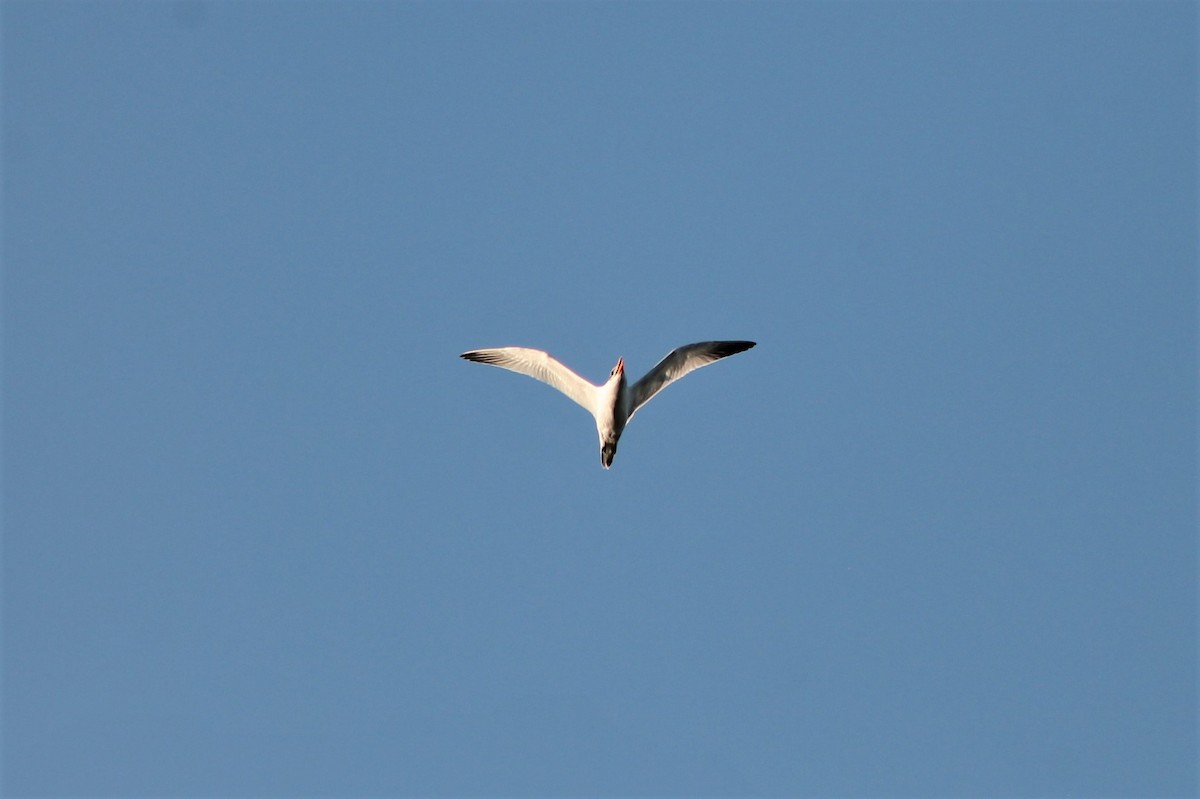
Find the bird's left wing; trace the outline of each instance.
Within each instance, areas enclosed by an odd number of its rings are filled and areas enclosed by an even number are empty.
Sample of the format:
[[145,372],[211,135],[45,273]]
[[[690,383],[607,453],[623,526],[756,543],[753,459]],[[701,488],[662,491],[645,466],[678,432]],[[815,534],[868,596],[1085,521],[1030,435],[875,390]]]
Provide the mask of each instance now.
[[544,351],[519,346],[469,351],[461,354],[464,359],[496,366],[532,377],[557,389],[595,416],[597,407],[597,387],[580,376]]
[[725,357],[742,352],[755,346],[755,342],[747,341],[708,341],[681,346],[673,351],[630,388],[630,409],[629,416],[631,420],[635,412],[664,388],[691,372]]

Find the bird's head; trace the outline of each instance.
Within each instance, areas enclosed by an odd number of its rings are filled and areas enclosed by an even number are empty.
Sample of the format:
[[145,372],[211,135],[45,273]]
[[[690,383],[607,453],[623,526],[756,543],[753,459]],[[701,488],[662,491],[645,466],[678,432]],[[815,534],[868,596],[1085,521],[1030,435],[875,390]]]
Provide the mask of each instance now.
[[620,357],[610,373],[610,378],[616,377],[624,373],[624,364],[623,357]]
[[603,442],[601,448],[601,458],[602,466],[606,469],[610,468],[614,459],[618,443],[614,440],[607,442]]

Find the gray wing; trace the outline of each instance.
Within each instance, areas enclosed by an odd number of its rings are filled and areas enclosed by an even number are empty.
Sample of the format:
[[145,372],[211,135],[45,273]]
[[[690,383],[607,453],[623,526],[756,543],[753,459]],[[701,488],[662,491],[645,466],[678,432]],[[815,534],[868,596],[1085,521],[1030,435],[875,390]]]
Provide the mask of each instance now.
[[708,341],[681,346],[673,351],[630,388],[630,407],[629,418],[631,419],[636,411],[667,386],[691,372],[725,357],[745,351],[755,346],[755,342],[747,341]]
[[520,347],[505,347],[464,352],[460,357],[472,361],[492,365],[532,377],[555,388],[595,415],[597,387],[577,374],[544,351]]

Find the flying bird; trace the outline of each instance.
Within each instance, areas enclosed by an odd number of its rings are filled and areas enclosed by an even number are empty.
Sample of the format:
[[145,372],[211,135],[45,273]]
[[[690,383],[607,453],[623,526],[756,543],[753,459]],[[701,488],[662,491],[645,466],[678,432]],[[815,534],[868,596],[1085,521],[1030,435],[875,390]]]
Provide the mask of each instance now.
[[681,346],[670,353],[643,377],[631,385],[626,382],[624,359],[619,358],[605,384],[596,385],[586,380],[544,351],[521,347],[509,347],[474,350],[462,353],[460,357],[472,361],[496,366],[529,376],[555,388],[590,412],[595,420],[600,442],[601,463],[606,470],[610,467],[615,456],[618,442],[627,424],[637,411],[664,388],[693,371],[721,359],[751,349],[757,343],[750,341],[706,341]]

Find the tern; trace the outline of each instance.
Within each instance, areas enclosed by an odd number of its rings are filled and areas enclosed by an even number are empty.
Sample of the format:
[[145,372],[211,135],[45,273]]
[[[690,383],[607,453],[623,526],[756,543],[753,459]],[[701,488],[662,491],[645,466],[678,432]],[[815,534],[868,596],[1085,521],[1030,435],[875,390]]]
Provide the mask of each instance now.
[[532,377],[555,388],[590,412],[594,416],[600,443],[601,463],[605,469],[610,468],[615,456],[618,442],[627,424],[637,411],[664,388],[693,371],[721,359],[755,347],[756,341],[705,341],[677,347],[644,376],[630,386],[626,381],[624,359],[619,357],[605,384],[596,385],[583,378],[544,351],[521,347],[508,347],[473,350],[462,353],[460,357],[472,361],[492,365]]

